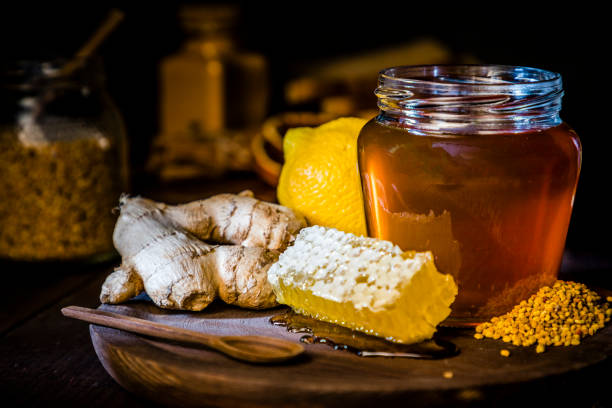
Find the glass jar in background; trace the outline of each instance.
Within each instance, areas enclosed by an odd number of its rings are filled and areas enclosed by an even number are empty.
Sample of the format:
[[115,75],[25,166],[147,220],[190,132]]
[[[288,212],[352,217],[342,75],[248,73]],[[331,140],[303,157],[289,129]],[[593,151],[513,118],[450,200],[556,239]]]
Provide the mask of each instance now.
[[64,68],[68,66],[66,60],[16,62],[3,67],[1,80],[0,143],[0,190],[3,196],[0,202],[0,258],[22,261],[53,261],[64,260],[101,261],[114,255],[112,234],[116,217],[112,211],[117,205],[120,194],[128,189],[128,174],[125,130],[121,116],[104,88],[104,79],[100,62],[94,59],[83,59],[72,65],[69,73]]
[[252,157],[249,148],[250,139],[261,125],[267,114],[268,91],[267,64],[265,58],[259,54],[239,49],[237,42],[237,29],[238,9],[230,5],[187,5],[180,9],[179,18],[187,36],[179,52],[162,59],[159,70],[159,92],[160,114],[159,133],[154,142],[152,155],[147,167],[151,172],[156,173],[164,180],[221,175],[227,171],[252,170]]
[[556,279],[562,256],[581,164],[581,147],[578,135],[559,118],[563,89],[560,75],[539,69],[509,66],[465,65],[461,66],[410,66],[386,69],[380,73],[377,94],[380,114],[362,129],[358,142],[359,166],[362,179],[368,230],[371,236],[393,241],[405,250],[431,250],[440,271],[453,275],[460,289],[447,324],[460,326],[478,323],[509,311],[514,305]]

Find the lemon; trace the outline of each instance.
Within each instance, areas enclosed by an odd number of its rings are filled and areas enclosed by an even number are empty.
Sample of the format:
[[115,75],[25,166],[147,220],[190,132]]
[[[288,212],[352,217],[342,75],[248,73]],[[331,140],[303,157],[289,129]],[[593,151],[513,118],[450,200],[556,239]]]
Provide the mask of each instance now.
[[368,120],[358,118],[341,118],[326,123],[316,128],[304,127],[289,129],[284,138],[283,147],[285,163],[282,168],[277,193],[279,202],[305,216],[310,224],[325,226],[360,235],[367,235],[362,192],[357,157],[357,140],[360,130]]

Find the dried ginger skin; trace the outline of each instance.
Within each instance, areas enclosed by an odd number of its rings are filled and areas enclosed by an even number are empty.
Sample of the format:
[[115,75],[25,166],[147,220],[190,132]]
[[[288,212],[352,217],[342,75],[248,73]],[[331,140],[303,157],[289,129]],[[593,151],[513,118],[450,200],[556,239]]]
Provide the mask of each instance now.
[[215,248],[199,240],[189,233],[176,225],[174,221],[164,215],[164,206],[149,199],[122,197],[120,205],[121,211],[115,227],[113,238],[114,245],[122,257],[124,268],[131,268],[141,277],[145,291],[158,307],[171,309],[202,310],[216,297],[217,288],[211,268],[206,265],[206,256]]
[[161,203],[157,203],[161,210],[183,228],[202,240],[223,244],[241,245],[247,247],[258,247],[273,250],[283,250],[294,240],[300,229],[307,226],[306,220],[288,208],[275,204],[256,199],[251,191],[246,190],[238,194],[220,194],[206,199],[175,206],[168,206]]
[[110,304],[122,303],[139,294],[144,290],[144,285],[142,280],[138,274],[132,269],[128,267],[123,266],[115,269],[115,271],[108,276],[102,286],[100,297],[101,303],[112,303]]
[[158,205],[163,205],[163,211],[165,211],[165,215],[169,217],[187,231],[191,233],[199,239],[206,240],[212,235],[213,226],[211,217],[207,214],[206,214],[202,204],[204,200],[201,200],[175,206],[168,206],[164,204],[158,203]]
[[236,245],[217,246],[215,256],[219,297],[226,303],[241,307],[245,307],[261,309],[273,307],[278,305],[272,287],[267,281],[267,271],[278,259],[279,253],[261,248],[251,247],[244,247]]
[[202,239],[208,239],[217,243],[242,245],[248,247],[260,247],[275,250],[283,250],[294,240],[300,230],[308,225],[306,220],[300,215],[286,207],[252,198],[252,193],[246,191],[238,195],[230,194],[220,194],[201,201],[201,209],[212,218],[213,227],[210,236]]
[[[249,191],[239,195],[225,194],[178,206],[170,206],[144,198],[122,196],[120,202],[120,214],[114,230],[113,241],[123,260],[122,266],[108,277],[103,286],[100,298],[103,303],[120,303],[139,293],[143,288],[156,305],[163,308],[200,311],[218,296],[227,303],[249,308],[269,308],[277,305],[273,291],[267,280],[267,270],[278,258],[279,252],[268,248],[286,248],[306,221],[289,210],[254,199]],[[218,236],[240,245],[212,245],[203,241]],[[266,214],[264,233],[255,231],[262,228],[261,214]],[[217,212],[216,216],[205,213],[212,208]],[[229,211],[215,208],[215,206],[229,207]],[[245,215],[244,208],[251,209],[251,215]],[[223,221],[227,224],[216,224]]]

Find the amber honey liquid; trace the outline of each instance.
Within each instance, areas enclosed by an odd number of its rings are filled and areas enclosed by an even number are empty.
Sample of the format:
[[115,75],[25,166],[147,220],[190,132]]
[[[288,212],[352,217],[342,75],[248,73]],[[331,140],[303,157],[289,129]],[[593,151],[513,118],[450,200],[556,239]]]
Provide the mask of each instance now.
[[556,279],[564,247],[580,165],[579,138],[566,124],[542,130],[510,134],[431,136],[415,135],[404,129],[382,125],[373,120],[364,127],[359,137],[359,163],[363,187],[367,223],[370,236],[392,241],[405,250],[432,250],[438,270],[453,275],[459,287],[458,295],[452,307],[450,323],[464,324],[475,323],[506,312],[543,286],[550,284]]

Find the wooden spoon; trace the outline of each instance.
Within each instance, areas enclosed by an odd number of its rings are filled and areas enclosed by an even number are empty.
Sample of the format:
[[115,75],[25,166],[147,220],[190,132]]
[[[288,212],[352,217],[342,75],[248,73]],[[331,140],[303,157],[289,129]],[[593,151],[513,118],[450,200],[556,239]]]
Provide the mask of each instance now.
[[62,76],[68,76],[75,70],[80,67],[83,62],[83,60],[92,55],[97,48],[118,25],[124,19],[124,13],[117,9],[112,9],[107,17],[92,36],[88,40],[77,52],[72,59],[65,64],[62,68],[59,75]]
[[166,325],[151,321],[110,312],[76,306],[68,306],[61,310],[63,315],[69,317],[108,327],[124,330],[152,337],[188,343],[203,345],[221,352],[233,358],[252,363],[275,363],[289,360],[301,354],[304,350],[300,344],[277,338],[251,335],[247,336],[218,336]]
[[[66,62],[58,71],[47,75],[54,77],[69,77],[73,72],[81,67],[87,58],[91,56],[105,39],[118,25],[124,17],[124,13],[117,9],[112,9],[108,16],[96,31],[71,59]],[[57,97],[58,90],[53,88],[48,89],[35,100],[35,104],[32,108],[32,117],[37,118],[43,115],[47,105]],[[34,81],[42,81],[47,77],[43,75]]]

